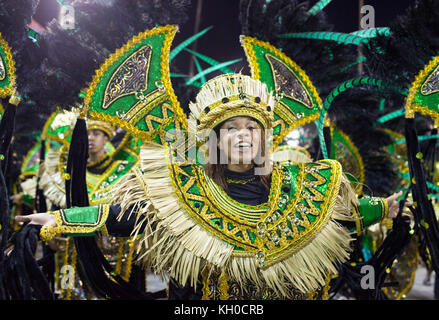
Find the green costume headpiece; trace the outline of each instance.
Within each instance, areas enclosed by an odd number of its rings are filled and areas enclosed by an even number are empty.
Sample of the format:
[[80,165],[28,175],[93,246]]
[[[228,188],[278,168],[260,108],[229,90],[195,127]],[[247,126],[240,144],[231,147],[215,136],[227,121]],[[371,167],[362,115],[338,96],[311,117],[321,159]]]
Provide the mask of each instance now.
[[322,101],[316,89],[311,82],[303,69],[278,49],[270,44],[251,37],[241,36],[241,43],[244,49],[251,69],[252,77],[265,83],[270,91],[275,93],[277,100],[274,108],[273,137],[273,148],[277,147],[291,131],[300,127],[319,118],[322,107]]
[[171,85],[168,60],[171,43],[178,29],[174,26],[158,27],[141,33],[134,37],[125,45],[113,53],[96,72],[86,92],[84,100],[88,118],[104,121],[124,128],[143,140],[154,141],[160,144],[165,142],[165,131],[177,130],[186,125],[184,114],[180,107]]

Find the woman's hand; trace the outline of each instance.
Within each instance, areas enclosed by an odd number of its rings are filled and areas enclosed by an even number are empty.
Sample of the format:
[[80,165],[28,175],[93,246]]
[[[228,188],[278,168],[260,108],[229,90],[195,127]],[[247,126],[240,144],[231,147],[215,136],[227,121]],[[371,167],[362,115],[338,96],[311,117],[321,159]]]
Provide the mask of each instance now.
[[51,214],[47,213],[35,213],[37,214],[24,215],[20,215],[15,217],[16,222],[28,222],[31,224],[44,225],[56,227],[57,226],[55,216]]
[[[393,219],[397,217],[399,210],[399,203],[396,199],[402,195],[402,191],[395,193],[387,198],[386,198],[388,205],[388,213],[387,217]],[[412,216],[411,212],[407,210],[403,210],[403,212],[411,217]],[[406,201],[405,206],[411,206],[413,202],[409,201]]]
[[[51,226],[55,227],[57,226],[55,216],[51,214],[47,213],[35,213],[37,214],[24,215],[20,215],[15,217],[15,220],[20,223],[29,222],[30,224],[43,225]],[[9,256],[12,251],[14,250],[14,246],[13,245],[4,251],[5,255]]]

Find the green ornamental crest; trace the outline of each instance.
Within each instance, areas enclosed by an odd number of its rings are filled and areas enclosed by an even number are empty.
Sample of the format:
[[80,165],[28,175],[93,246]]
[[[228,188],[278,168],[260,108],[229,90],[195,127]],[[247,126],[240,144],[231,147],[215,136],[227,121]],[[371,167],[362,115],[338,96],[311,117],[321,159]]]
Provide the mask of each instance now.
[[278,49],[267,42],[263,42],[254,38],[244,36],[240,36],[241,43],[244,48],[251,69],[252,77],[265,83],[270,91],[276,92],[277,102],[274,109],[273,136],[273,146],[274,148],[281,143],[287,134],[293,130],[302,126],[319,118],[322,107],[322,102],[315,88],[304,71],[293,61]]
[[421,114],[430,116],[435,122],[435,127],[437,127],[439,122],[439,56],[435,56],[416,77],[409,91],[406,101],[406,118],[413,118],[415,112],[420,112]]
[[352,184],[356,193],[358,194],[362,194],[362,187],[365,178],[364,165],[362,158],[358,150],[350,138],[341,130],[334,125],[331,124],[331,151],[330,158],[335,159],[341,163],[346,176]]
[[86,92],[84,103],[87,108],[88,117],[111,123],[129,131],[138,138],[162,144],[166,142],[166,132],[172,132],[176,134],[182,127],[186,127],[186,119],[171,86],[169,67],[169,53],[172,41],[178,29],[174,26],[170,25],[151,29],[137,35],[121,48],[115,51],[96,72]]
[[[30,176],[31,177],[36,175],[38,171],[40,164],[41,142],[36,142],[34,145],[28,152],[24,158],[22,165],[21,172],[22,175],[26,177],[26,176]],[[45,141],[45,148],[46,154],[50,147],[50,141]]]
[[0,97],[5,98],[12,95],[15,91],[16,83],[15,67],[15,63],[13,59],[11,49],[0,33]]

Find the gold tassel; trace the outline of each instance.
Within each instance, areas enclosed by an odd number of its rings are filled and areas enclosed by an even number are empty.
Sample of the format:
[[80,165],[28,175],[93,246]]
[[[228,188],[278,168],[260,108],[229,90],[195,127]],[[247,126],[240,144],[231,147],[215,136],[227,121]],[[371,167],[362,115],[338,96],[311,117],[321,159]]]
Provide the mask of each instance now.
[[[68,265],[69,251],[69,246],[70,238],[68,238],[66,242],[64,255],[63,258],[63,266],[67,266]],[[63,299],[64,297],[64,289],[62,285],[62,281],[61,279],[60,288],[61,288],[60,293],[60,299]]]
[[124,257],[124,244],[125,240],[123,238],[119,238],[118,241],[118,257],[115,268],[115,273],[119,275],[121,274],[122,265],[122,261]]
[[59,263],[59,253],[57,252],[55,252],[55,285],[55,290],[60,287],[60,285],[59,280],[60,282],[59,275],[60,270]]
[[[71,265],[73,269],[74,280],[76,277],[76,271],[77,253],[76,248],[74,245],[73,247],[71,261]],[[72,291],[75,285],[75,282],[73,282],[73,286],[71,289],[70,285],[67,289],[66,301],[67,300],[71,300]]]
[[203,284],[203,288],[202,289],[203,295],[201,300],[210,300],[210,298],[211,292],[209,287],[210,285],[210,280],[209,275],[206,268],[206,270],[202,273]]
[[315,290],[311,291],[307,294],[305,301],[306,300],[314,300],[314,296],[316,292]]
[[328,300],[329,296],[330,284],[331,279],[331,275],[332,274],[328,273],[324,288],[323,289],[322,300]]
[[226,273],[223,271],[219,277],[219,282],[220,296],[220,300],[227,300],[229,299],[229,295],[228,290],[229,290],[228,279],[229,279]]
[[127,260],[125,273],[124,280],[128,282],[130,278],[132,267],[133,256],[134,250],[134,241],[132,240],[128,240],[129,246],[129,251]]

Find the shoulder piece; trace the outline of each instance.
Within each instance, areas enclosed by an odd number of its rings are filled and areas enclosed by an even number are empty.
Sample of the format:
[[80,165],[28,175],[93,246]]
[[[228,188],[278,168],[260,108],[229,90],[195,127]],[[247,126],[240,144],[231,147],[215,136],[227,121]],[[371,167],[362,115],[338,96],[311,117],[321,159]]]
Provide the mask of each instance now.
[[113,185],[119,182],[122,177],[126,174],[134,167],[138,160],[133,161],[121,160],[114,160],[110,165],[105,171],[105,172],[99,175],[94,175],[87,171],[87,184],[90,202],[91,205],[95,205],[103,203],[108,203],[110,199],[110,190]]
[[273,153],[272,157],[273,161],[278,162],[290,161],[297,162],[310,162],[312,158],[306,147],[297,146],[293,146],[286,144],[277,147]]
[[[151,228],[152,234],[145,233],[140,244],[144,263],[158,271],[169,270],[171,276],[184,285],[189,279],[194,286],[203,269],[217,267],[226,271],[231,279],[241,282],[251,281],[259,286],[270,286],[279,296],[288,297],[288,288],[293,287],[304,293],[317,289],[324,284],[325,277],[328,272],[336,272],[335,264],[347,259],[351,237],[348,231],[338,224],[335,219],[350,220],[350,206],[355,196],[341,170],[340,164],[334,160],[326,160],[310,163],[299,163],[288,166],[274,166],[271,188],[268,202],[257,206],[241,204],[228,197],[226,193],[207,176],[201,167],[190,163],[175,163],[173,150],[155,145],[142,146],[140,165],[115,188],[113,201],[120,204],[123,212],[134,205],[138,210],[138,226],[146,222]],[[342,200],[338,193],[345,195]]]

